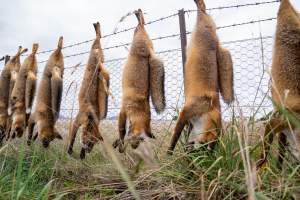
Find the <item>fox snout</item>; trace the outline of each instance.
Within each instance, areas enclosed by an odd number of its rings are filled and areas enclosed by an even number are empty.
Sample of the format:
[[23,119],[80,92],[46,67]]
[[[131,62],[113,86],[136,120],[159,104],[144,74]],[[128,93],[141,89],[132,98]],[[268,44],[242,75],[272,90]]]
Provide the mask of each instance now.
[[50,142],[47,138],[43,138],[45,139],[42,139],[42,144],[44,148],[48,148],[50,144]]
[[145,139],[144,137],[140,136],[131,136],[128,140],[130,144],[133,149],[137,149],[139,147],[140,143],[144,141]]

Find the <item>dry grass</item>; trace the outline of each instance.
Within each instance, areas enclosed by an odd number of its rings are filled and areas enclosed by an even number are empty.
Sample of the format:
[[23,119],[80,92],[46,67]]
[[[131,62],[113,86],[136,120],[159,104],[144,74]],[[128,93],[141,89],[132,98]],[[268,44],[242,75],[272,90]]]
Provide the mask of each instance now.
[[[225,134],[219,141],[215,150],[209,153],[203,145],[193,152],[185,152],[182,143],[178,144],[175,154],[171,156],[166,156],[166,150],[174,123],[166,122],[153,126],[158,139],[145,142],[138,150],[134,151],[128,148],[125,154],[120,154],[111,147],[112,142],[117,136],[114,122],[105,122],[101,127],[106,142],[96,146],[91,154],[84,161],[78,160],[80,147],[77,141],[73,158],[66,154],[66,142],[57,141],[46,151],[37,143],[28,148],[24,141],[20,139],[8,143],[0,150],[0,199],[137,199],[294,199],[300,191],[300,165],[292,161],[292,157],[288,156],[282,171],[276,169],[276,143],[273,149],[274,154],[269,158],[269,165],[257,172],[253,166],[261,149],[253,147],[259,146],[260,140],[261,124],[251,123],[241,119],[226,125]],[[67,134],[68,123],[61,123],[58,127]]]

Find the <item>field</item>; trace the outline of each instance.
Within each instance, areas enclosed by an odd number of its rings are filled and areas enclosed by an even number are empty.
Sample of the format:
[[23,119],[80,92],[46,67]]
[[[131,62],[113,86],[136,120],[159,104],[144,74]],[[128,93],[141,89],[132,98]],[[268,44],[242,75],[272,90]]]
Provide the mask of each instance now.
[[[261,137],[262,127],[261,123],[235,119],[232,123],[226,123],[224,134],[219,140],[214,151],[208,151],[203,145],[188,154],[183,147],[185,136],[177,147],[174,156],[167,156],[166,151],[174,122],[167,122],[155,124],[156,140],[146,141],[136,150],[127,149],[126,154],[120,154],[112,148],[111,144],[116,137],[115,122],[106,123],[102,127],[102,133],[106,141],[95,147],[83,162],[79,158],[80,149],[78,139],[74,151],[74,156],[69,156],[66,152],[66,140],[53,143],[48,150],[43,149],[38,141],[28,148],[25,139],[18,139],[4,144],[0,149],[0,199],[117,199],[224,199],[300,199],[300,165],[296,163],[290,153],[286,158],[282,171],[277,168],[276,162],[277,158],[276,143],[272,146],[272,154],[269,159],[269,164],[257,171],[254,167],[261,149]],[[60,127],[67,132],[68,124]]]

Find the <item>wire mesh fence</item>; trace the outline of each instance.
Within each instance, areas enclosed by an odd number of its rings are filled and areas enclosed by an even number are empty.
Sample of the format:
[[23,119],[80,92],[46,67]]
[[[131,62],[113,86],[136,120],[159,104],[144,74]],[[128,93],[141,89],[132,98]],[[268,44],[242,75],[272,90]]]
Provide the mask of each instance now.
[[[255,114],[258,118],[271,110],[272,106],[271,102],[268,98],[268,92],[269,76],[268,69],[271,64],[272,48],[273,37],[265,37],[263,38],[256,38],[239,41],[226,42],[222,45],[230,50],[233,58],[234,66],[234,85],[236,100],[239,106],[238,107],[243,109],[245,116],[251,116]],[[152,111],[152,118],[155,120],[171,120],[176,116],[178,111],[183,105],[184,101],[183,78],[183,67],[181,57],[181,49],[173,49],[156,53],[164,62],[165,66],[165,86],[167,107],[165,112],[159,115]],[[61,112],[61,117],[65,119],[71,118],[78,110],[77,98],[85,67],[82,65],[76,69],[72,68],[66,69],[65,74],[72,73],[72,76],[67,76],[64,80],[65,89]],[[104,63],[110,73],[111,79],[111,83],[110,88],[113,94],[113,100],[110,96],[109,103],[109,111],[107,119],[114,120],[117,118],[121,103],[122,91],[121,87],[122,77],[122,66],[125,64],[126,58],[109,60]],[[222,103],[223,116],[227,118],[232,115],[232,109],[226,105]]]
[[[268,36],[227,42],[222,43],[224,47],[230,50],[233,58],[234,68],[234,87],[236,98],[236,104],[227,107],[222,101],[222,116],[227,121],[232,115],[239,116],[241,109],[244,117],[252,117],[259,118],[263,116],[272,109],[272,104],[268,97],[269,91],[269,82],[270,78],[268,70],[271,65],[272,54],[273,38]],[[175,48],[174,49],[157,52],[157,55],[164,61],[165,69],[165,87],[167,107],[163,114],[157,115],[153,109],[152,116],[153,121],[166,122],[173,121],[184,104],[183,69],[182,56],[183,48]],[[66,62],[64,77],[64,89],[61,107],[60,119],[64,122],[75,117],[78,111],[78,95],[86,64]],[[110,89],[113,95],[109,97],[109,102],[107,119],[102,124],[109,124],[114,123],[117,118],[121,105],[122,89],[122,70],[127,58],[119,58],[105,61],[105,66],[110,73],[111,80]],[[274,20],[277,18],[269,18],[255,21],[250,21],[218,27],[218,29],[222,29]],[[178,38],[178,47],[180,46],[180,34],[175,33],[168,35],[153,38],[153,41],[161,41]],[[84,51],[78,53],[66,54],[64,58],[71,58],[75,57],[86,61],[89,51]],[[271,1],[263,3],[257,3],[214,8],[209,10],[224,9],[233,7],[252,6],[257,6],[263,4],[269,4],[279,2],[277,1]],[[159,23],[167,19],[178,17],[177,13],[148,22],[146,25],[155,23]],[[104,36],[105,39],[126,32],[132,32],[134,28],[127,28]],[[109,50],[124,47],[129,48],[130,42],[124,43],[104,48],[104,53]],[[89,45],[92,40],[85,41],[65,46],[64,50],[85,44]],[[38,78],[40,79],[46,60],[40,60]],[[39,51],[39,56],[45,55],[47,56],[54,50]],[[194,13],[192,9],[184,13]],[[186,35],[190,36],[190,32],[185,31]]]

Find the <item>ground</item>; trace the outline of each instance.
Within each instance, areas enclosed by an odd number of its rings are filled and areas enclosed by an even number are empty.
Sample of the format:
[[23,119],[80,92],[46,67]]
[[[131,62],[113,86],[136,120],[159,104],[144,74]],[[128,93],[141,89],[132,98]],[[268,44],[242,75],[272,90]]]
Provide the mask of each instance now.
[[[233,120],[235,123],[226,123],[224,133],[214,151],[207,151],[204,146],[191,152],[186,152],[183,147],[185,139],[182,135],[182,141],[178,144],[174,156],[167,156],[166,151],[174,125],[174,121],[156,123],[153,129],[157,139],[147,141],[135,152],[128,147],[125,154],[120,154],[112,148],[112,142],[117,137],[116,122],[104,122],[101,127],[105,142],[97,145],[84,161],[79,159],[80,144],[78,138],[72,158],[66,152],[67,140],[54,142],[49,149],[45,150],[37,141],[32,146],[28,147],[24,138],[19,139],[5,143],[0,149],[0,199],[117,199],[227,199],[249,199],[253,195],[258,199],[300,199],[300,164],[294,161],[291,155],[288,155],[282,171],[278,169],[276,164],[277,152],[276,144],[273,145],[272,154],[267,165],[258,171],[253,167],[261,150],[260,135],[262,128],[261,124],[244,120]],[[66,122],[58,125],[60,130],[66,134],[69,126]]]

